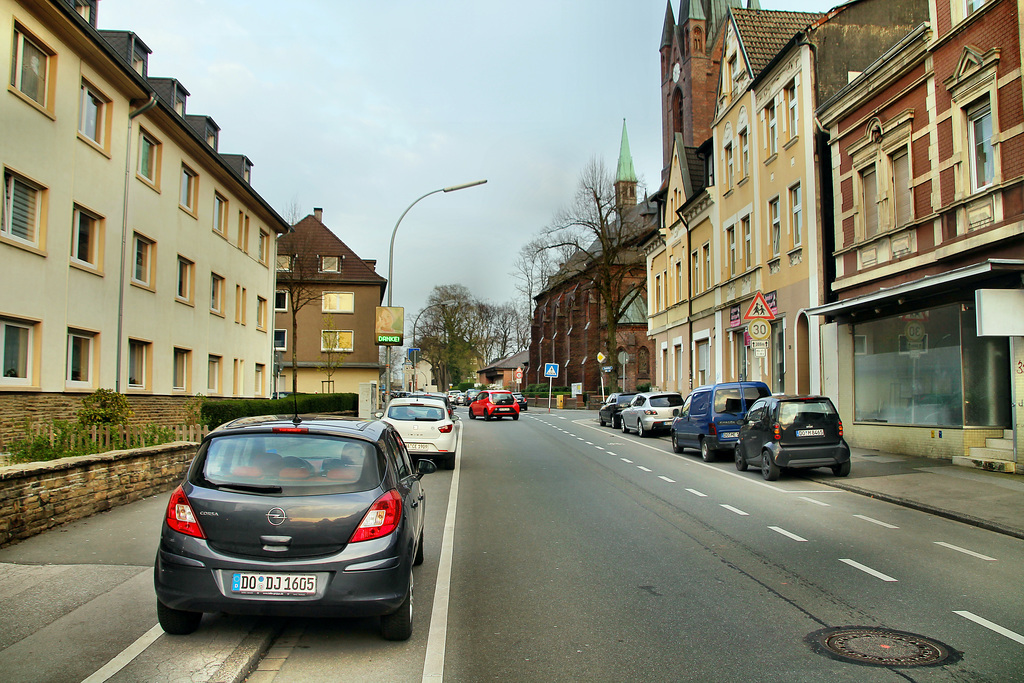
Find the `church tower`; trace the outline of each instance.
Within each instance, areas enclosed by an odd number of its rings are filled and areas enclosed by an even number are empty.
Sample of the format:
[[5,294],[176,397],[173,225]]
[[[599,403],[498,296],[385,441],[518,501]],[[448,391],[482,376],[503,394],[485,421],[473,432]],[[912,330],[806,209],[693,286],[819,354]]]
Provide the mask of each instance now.
[[616,207],[620,209],[625,207],[636,206],[637,202],[636,193],[638,181],[636,176],[629,146],[625,118],[623,124],[619,156],[614,186],[615,192]]

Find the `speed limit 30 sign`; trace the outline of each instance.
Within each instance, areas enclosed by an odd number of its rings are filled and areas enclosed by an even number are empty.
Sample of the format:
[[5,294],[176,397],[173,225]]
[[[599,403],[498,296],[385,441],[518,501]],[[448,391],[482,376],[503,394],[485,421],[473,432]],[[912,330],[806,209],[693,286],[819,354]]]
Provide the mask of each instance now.
[[751,339],[761,341],[770,339],[771,333],[771,325],[767,320],[759,319],[751,321],[748,325],[747,331]]

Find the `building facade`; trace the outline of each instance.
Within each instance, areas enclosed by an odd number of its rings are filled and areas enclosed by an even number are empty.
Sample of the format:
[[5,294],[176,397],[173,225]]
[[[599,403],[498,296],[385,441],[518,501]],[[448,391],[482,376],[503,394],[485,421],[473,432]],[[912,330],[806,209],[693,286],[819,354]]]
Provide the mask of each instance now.
[[269,394],[272,353],[270,306],[274,289],[273,255],[277,236],[289,226],[249,184],[251,163],[242,155],[223,155],[218,148],[219,126],[208,116],[187,114],[187,91],[173,80],[150,77],[148,69],[149,48],[130,31],[97,31],[96,3],[64,0],[2,1],[0,15],[6,29],[2,71],[10,76],[6,93],[0,100],[0,160],[5,181],[0,238],[0,341],[3,361],[0,394],[30,402],[111,388],[133,397],[264,396]]
[[[1020,334],[1010,323],[1024,316],[1024,116],[1022,112],[1019,5],[1013,1],[963,2],[941,0],[931,3],[929,21],[911,32],[817,111],[829,135],[835,215],[831,226],[835,248],[828,302],[813,311],[823,317],[825,358],[824,388],[836,398],[849,427],[848,439],[859,446],[941,457],[1003,471],[1020,471],[1023,387],[1024,359]],[[987,306],[998,322],[982,331],[980,309],[993,293],[1000,303]]]
[[276,390],[309,393],[359,392],[360,383],[378,383],[381,369],[374,331],[376,308],[382,304],[387,280],[375,271],[376,261],[361,259],[323,223],[322,209],[317,208],[294,226],[292,231],[279,239],[276,259],[277,279],[274,302],[275,321],[274,344],[279,360],[280,373],[276,376]]

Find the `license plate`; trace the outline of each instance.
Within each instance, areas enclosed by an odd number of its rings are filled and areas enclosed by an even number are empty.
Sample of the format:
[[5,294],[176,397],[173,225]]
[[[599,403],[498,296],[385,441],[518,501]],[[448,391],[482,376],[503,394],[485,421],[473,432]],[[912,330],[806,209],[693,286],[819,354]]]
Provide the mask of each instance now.
[[512,412],[513,410],[514,409],[508,408],[497,408],[498,412]]
[[805,437],[824,436],[824,429],[804,429],[802,430],[796,430],[796,437]]
[[738,432],[724,432],[720,435],[722,439],[738,439]]
[[406,443],[408,451],[424,451],[429,449],[428,444],[413,443]]
[[240,572],[233,574],[231,589],[233,593],[257,595],[316,595],[316,575],[296,574],[269,574]]

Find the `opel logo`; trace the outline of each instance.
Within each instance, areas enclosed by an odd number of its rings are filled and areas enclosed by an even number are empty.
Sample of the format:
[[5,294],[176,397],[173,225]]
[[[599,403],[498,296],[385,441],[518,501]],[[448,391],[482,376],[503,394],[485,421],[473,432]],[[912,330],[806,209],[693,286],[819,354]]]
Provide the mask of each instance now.
[[286,522],[287,516],[283,509],[276,507],[268,510],[267,517],[268,521],[271,525],[278,526]]

